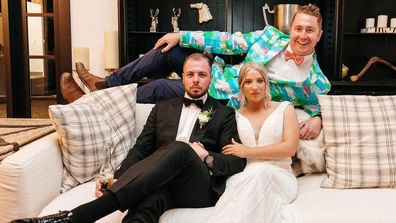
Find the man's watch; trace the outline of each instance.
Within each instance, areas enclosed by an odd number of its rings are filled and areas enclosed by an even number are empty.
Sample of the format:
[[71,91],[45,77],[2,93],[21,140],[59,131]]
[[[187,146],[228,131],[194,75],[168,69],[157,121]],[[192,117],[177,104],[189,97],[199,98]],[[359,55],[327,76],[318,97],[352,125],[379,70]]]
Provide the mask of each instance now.
[[213,155],[212,157],[209,153],[204,159],[204,163],[206,164],[208,168],[212,169],[213,167],[213,159],[214,161]]
[[311,118],[315,117],[318,117],[322,119],[322,117],[321,113],[319,113],[315,115]]

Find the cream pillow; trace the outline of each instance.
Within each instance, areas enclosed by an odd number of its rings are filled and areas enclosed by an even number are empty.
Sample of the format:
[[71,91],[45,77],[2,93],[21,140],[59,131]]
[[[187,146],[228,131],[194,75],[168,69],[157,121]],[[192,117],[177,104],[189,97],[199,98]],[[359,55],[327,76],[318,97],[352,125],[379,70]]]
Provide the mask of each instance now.
[[319,96],[319,102],[321,107],[326,148],[326,161],[328,177],[322,182],[322,187],[331,188],[364,188],[375,187],[396,188],[396,96],[358,96],[344,95],[342,96]]
[[135,138],[134,134],[135,126],[136,84],[132,84],[100,90],[83,96],[73,103],[66,105],[53,105],[49,106],[49,111],[50,117],[57,132],[60,136],[60,144],[64,166],[64,173],[62,187],[62,191],[66,191],[82,183],[95,179],[100,171],[105,172],[114,172],[119,166],[126,156],[129,150],[135,142]]
[[[324,154],[325,148],[323,137],[323,129],[318,136],[314,139],[308,140],[299,139],[299,147],[295,156],[292,157],[292,166],[293,174],[298,177],[303,175],[317,173],[321,173],[326,171]],[[296,112],[299,123],[303,121],[311,118],[308,113],[301,109],[297,108]]]

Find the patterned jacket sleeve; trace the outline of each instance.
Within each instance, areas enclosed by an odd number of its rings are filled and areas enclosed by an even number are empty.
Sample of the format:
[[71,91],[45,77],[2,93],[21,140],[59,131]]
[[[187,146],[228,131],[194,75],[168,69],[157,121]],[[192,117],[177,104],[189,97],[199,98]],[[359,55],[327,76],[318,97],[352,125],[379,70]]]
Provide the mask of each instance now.
[[246,54],[249,50],[252,45],[263,35],[263,30],[258,30],[260,31],[251,32],[244,34],[237,32],[233,34],[227,32],[211,31],[180,31],[180,46],[183,47],[192,48],[210,52],[212,53],[221,54],[231,55]]
[[326,94],[330,91],[331,87],[331,85],[329,81],[320,68],[315,56],[314,62],[312,67],[311,70],[311,94],[309,97],[309,101],[310,103],[305,104],[303,107],[306,112],[312,117],[321,113],[320,107],[317,96]]

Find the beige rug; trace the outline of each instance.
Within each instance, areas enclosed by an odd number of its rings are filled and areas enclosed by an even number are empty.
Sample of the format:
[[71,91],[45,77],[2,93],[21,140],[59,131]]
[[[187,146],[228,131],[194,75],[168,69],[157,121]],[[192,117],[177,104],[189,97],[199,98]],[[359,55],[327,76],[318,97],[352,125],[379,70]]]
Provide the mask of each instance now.
[[35,119],[13,118],[0,118],[0,162],[6,157],[18,151],[21,146],[33,141],[54,131],[55,131],[50,120],[48,119]]

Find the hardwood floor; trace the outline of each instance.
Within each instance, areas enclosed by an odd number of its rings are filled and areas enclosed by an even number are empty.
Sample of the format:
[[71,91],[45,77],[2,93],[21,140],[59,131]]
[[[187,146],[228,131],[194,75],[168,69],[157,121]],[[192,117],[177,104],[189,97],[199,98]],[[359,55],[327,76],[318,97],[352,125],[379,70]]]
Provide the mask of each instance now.
[[[54,104],[56,104],[56,99],[32,99],[32,118],[49,118],[48,113],[48,106]],[[6,118],[6,104],[3,102],[5,101],[0,101],[0,118]]]

